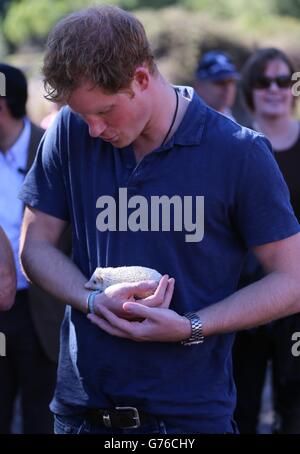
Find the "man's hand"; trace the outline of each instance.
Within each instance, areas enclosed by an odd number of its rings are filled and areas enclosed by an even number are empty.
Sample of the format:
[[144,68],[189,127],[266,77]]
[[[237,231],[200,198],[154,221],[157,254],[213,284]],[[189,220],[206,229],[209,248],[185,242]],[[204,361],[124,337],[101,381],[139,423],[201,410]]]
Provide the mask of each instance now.
[[[103,309],[105,309],[121,318],[125,318],[129,320],[137,320],[138,318],[134,315],[124,310],[123,305],[127,302],[135,302],[137,298],[140,304],[150,307],[168,307],[171,300],[174,288],[174,279],[169,279],[168,274],[162,277],[159,283],[152,281],[143,281],[135,283],[126,283],[116,284],[109,287],[95,298],[94,306],[95,314],[100,317],[103,317]],[[154,293],[146,298],[142,297],[149,291]]]
[[91,314],[87,316],[92,322],[108,333],[112,335],[133,340],[139,342],[151,341],[154,342],[177,342],[187,338],[191,335],[191,326],[189,320],[173,311],[162,306],[157,308],[145,306],[139,303],[125,303],[122,308],[129,314],[136,319],[138,318],[142,320],[141,322],[135,321],[129,321],[118,317],[106,308],[102,307],[102,319],[96,316]]

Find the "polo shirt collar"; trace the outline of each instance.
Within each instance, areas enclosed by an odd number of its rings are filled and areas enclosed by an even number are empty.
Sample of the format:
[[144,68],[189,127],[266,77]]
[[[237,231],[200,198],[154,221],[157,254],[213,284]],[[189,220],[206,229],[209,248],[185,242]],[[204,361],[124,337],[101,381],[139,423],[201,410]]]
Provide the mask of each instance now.
[[208,109],[206,105],[200,98],[193,89],[190,89],[192,94],[192,98],[190,102],[183,118],[178,128],[168,142],[166,142],[163,146],[158,148],[157,151],[162,151],[171,148],[175,145],[190,146],[195,145],[199,145],[201,141],[204,129]]

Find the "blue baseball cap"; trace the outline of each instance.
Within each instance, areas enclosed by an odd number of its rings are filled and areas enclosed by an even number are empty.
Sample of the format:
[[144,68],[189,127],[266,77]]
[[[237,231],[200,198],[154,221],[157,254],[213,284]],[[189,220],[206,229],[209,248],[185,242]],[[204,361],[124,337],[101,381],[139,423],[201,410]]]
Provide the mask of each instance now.
[[210,51],[203,54],[199,62],[198,67],[196,73],[196,78],[199,80],[209,80],[216,81],[230,79],[239,79],[239,74],[236,67],[233,63],[228,54],[224,52],[218,51]]

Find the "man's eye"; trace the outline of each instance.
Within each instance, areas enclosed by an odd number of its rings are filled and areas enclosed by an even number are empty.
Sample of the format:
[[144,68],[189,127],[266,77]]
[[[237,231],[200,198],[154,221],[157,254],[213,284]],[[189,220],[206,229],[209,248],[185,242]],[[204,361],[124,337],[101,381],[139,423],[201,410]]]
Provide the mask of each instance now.
[[105,115],[109,113],[110,113],[113,107],[109,107],[109,108],[103,111],[97,113],[99,114],[96,115],[101,116]]

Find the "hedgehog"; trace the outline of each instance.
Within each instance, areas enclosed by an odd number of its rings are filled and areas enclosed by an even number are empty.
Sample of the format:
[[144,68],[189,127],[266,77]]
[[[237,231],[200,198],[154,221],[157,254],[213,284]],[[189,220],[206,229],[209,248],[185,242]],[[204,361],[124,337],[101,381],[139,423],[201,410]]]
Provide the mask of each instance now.
[[[115,284],[121,283],[132,282],[136,282],[148,280],[159,282],[162,277],[162,275],[156,270],[141,266],[124,266],[122,267],[109,267],[105,268],[101,267],[97,267],[91,277],[89,281],[85,284],[85,288],[93,290],[100,290],[104,291],[108,287]],[[150,295],[154,292],[145,292],[144,298],[145,297]]]

